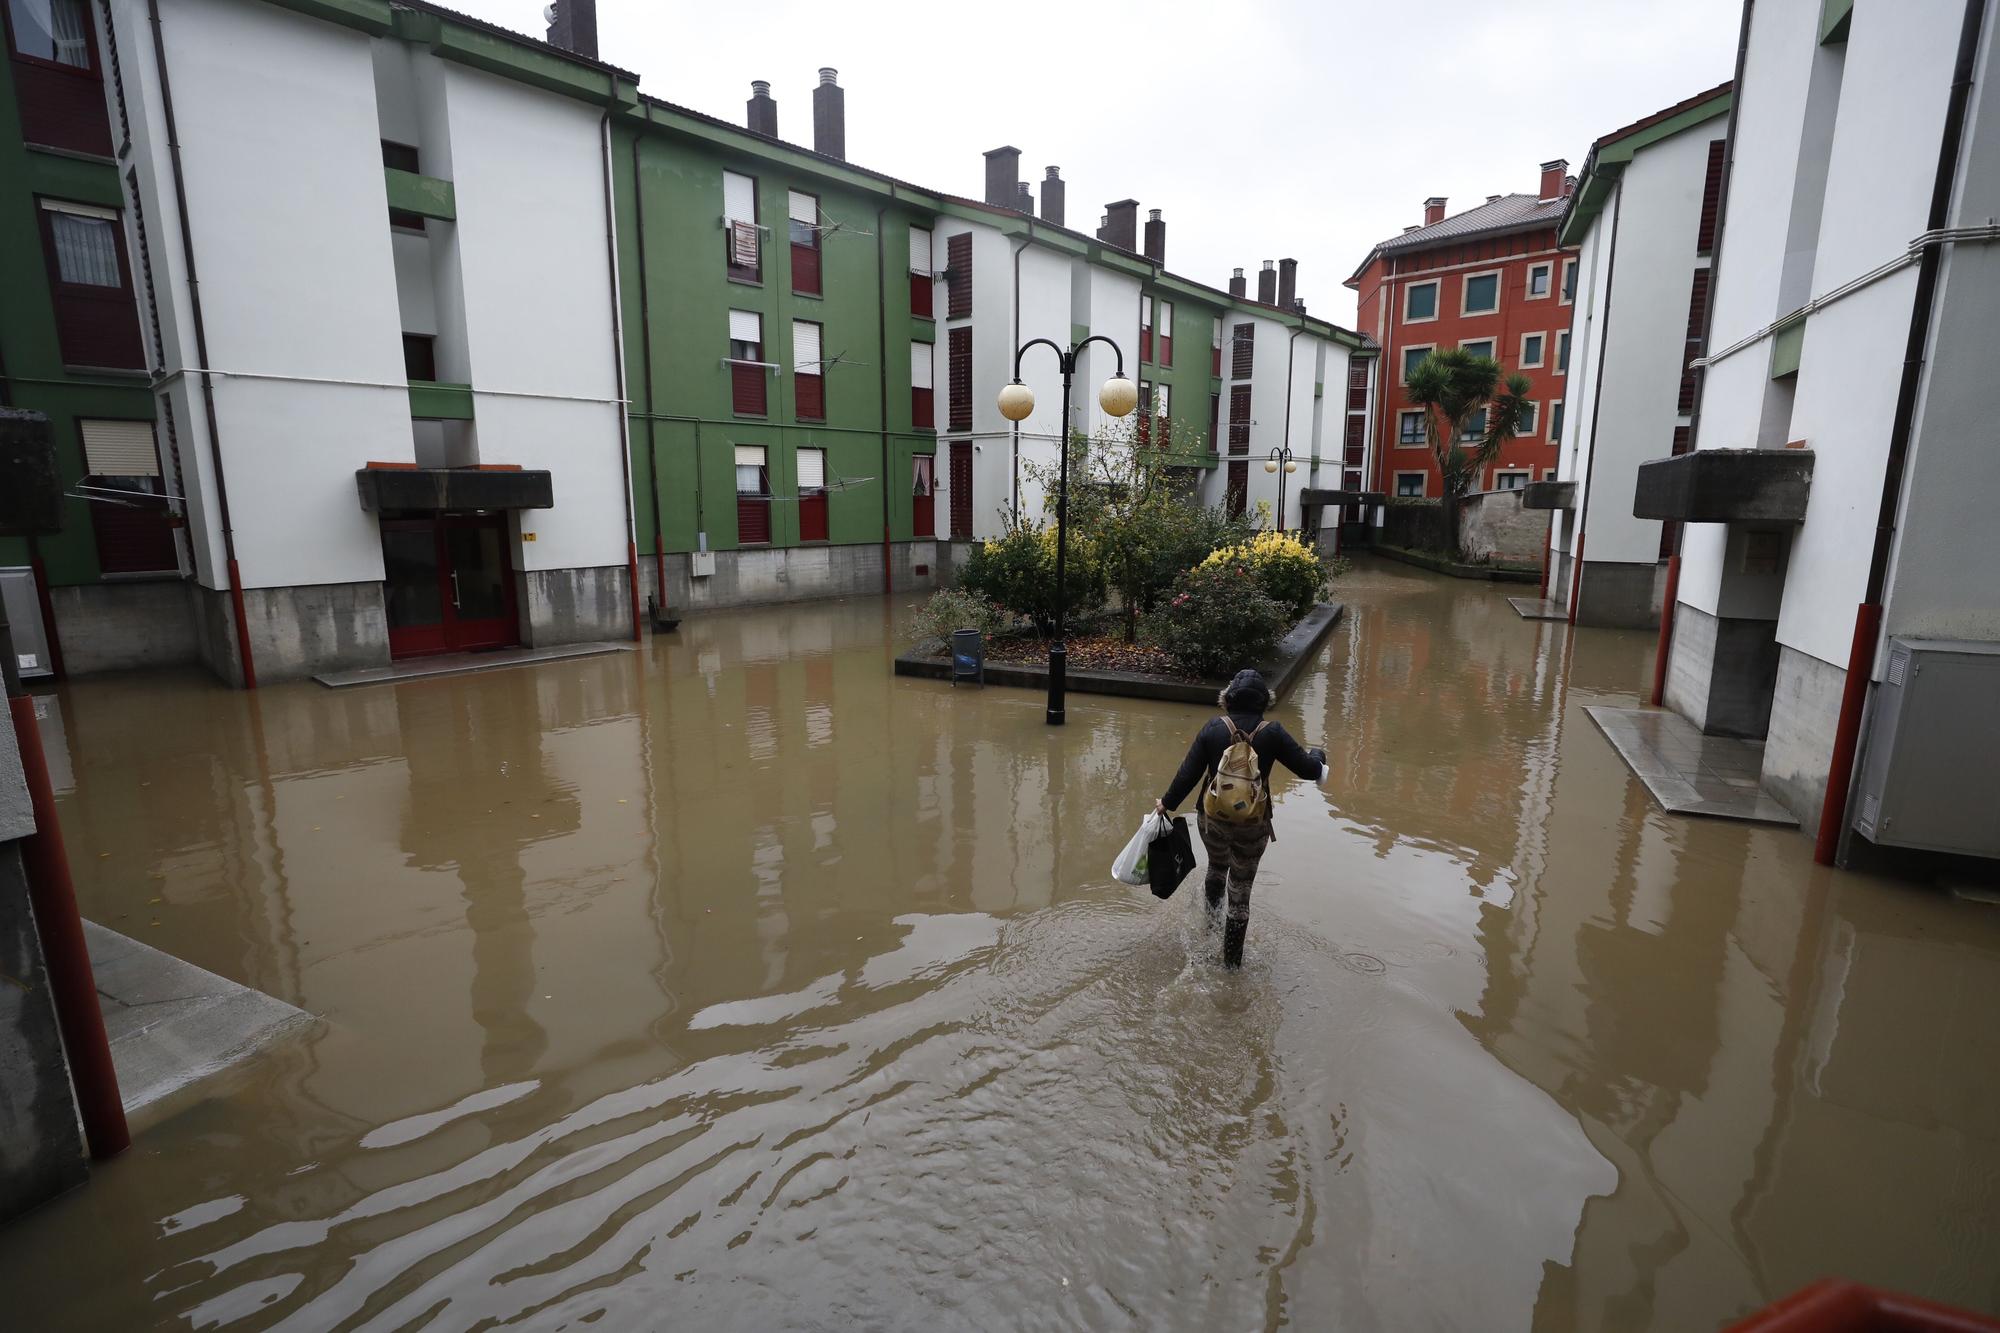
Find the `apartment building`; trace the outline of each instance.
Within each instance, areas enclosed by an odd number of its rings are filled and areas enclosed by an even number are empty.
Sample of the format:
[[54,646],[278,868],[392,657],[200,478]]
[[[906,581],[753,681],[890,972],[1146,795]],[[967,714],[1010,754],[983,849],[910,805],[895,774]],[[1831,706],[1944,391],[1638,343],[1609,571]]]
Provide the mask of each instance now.
[[1677,592],[1665,624],[1664,701],[1707,731],[1763,738],[1761,786],[1796,815],[1830,861],[1852,828],[1877,845],[1998,855],[1991,816],[1996,752],[1991,665],[2000,659],[2000,604],[1993,579],[2000,459],[1990,445],[1990,332],[2000,314],[2000,256],[1992,220],[2000,211],[2000,105],[1992,86],[2000,29],[1991,0],[1908,7],[1830,0],[1767,0],[1746,8],[1707,337],[1692,425],[1694,451],[1642,466],[1634,506],[1642,516],[1680,521]]
[[1449,216],[1445,197],[1425,200],[1423,221],[1374,246],[1345,282],[1358,293],[1357,326],[1381,348],[1381,372],[1374,387],[1370,487],[1393,496],[1417,497],[1441,495],[1441,476],[1431,456],[1422,413],[1402,391],[1409,372],[1434,349],[1461,348],[1497,359],[1506,373],[1520,373],[1529,379],[1531,410],[1477,484],[1479,490],[1511,489],[1553,476],[1567,408],[1571,303],[1575,294],[1576,258],[1556,234],[1572,187],[1565,159],[1542,163],[1538,192],[1489,196],[1481,205]]
[[1648,628],[1657,626],[1673,525],[1633,515],[1631,501],[1639,465],[1665,450],[1677,454],[1688,449],[1695,390],[1693,363],[1703,349],[1731,88],[1724,83],[1596,139],[1560,221],[1558,241],[1576,252],[1577,277],[1571,332],[1565,439],[1559,446],[1558,483],[1530,488],[1525,504],[1559,509],[1550,540],[1548,594],[1575,624]]

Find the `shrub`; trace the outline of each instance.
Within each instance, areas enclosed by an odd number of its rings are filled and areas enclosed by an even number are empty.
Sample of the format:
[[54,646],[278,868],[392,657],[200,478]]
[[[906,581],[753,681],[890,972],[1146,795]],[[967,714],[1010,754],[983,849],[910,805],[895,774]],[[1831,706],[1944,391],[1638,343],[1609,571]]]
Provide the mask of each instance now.
[[932,594],[916,614],[911,623],[912,633],[919,642],[935,640],[948,641],[952,632],[961,629],[978,629],[990,637],[1009,626],[1010,618],[983,596],[961,589],[942,589]]
[[1156,557],[1160,563],[1159,585],[1169,590],[1181,576],[1204,560],[1215,550],[1248,542],[1256,531],[1247,517],[1233,517],[1221,506],[1210,507],[1184,502],[1177,509],[1176,520],[1160,545]]
[[[1055,528],[1034,528],[1023,525],[975,549],[960,578],[961,589],[982,596],[1004,612],[1028,618],[1044,637],[1053,629],[1056,601],[1057,542]],[[1072,532],[1068,547],[1066,567],[1067,607],[1072,614],[1081,614],[1102,607],[1106,596],[1104,576],[1091,541]]]
[[1149,621],[1149,637],[1185,670],[1201,677],[1223,677],[1262,658],[1291,624],[1286,608],[1263,592],[1247,565],[1206,563],[1182,575],[1174,593]]
[[1303,617],[1321,597],[1328,583],[1328,571],[1321,558],[1294,534],[1263,531],[1246,542],[1216,550],[1203,561],[1201,567],[1243,567],[1255,578],[1260,589],[1286,610],[1293,621]]

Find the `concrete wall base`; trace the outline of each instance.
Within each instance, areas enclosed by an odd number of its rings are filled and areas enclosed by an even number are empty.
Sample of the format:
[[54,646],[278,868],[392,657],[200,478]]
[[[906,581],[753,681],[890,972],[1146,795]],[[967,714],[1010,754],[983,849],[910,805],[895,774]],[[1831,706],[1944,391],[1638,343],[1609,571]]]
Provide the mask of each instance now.
[[1781,646],[1763,761],[1762,786],[1801,821],[1801,827],[1809,834],[1816,831],[1825,798],[1835,736],[1847,671],[1788,646]]
[[1683,603],[1677,607],[1664,702],[1705,732],[1758,739],[1769,731],[1779,658],[1775,621],[1717,617]]
[[[883,548],[880,543],[716,551],[714,574],[691,579],[687,554],[669,554],[666,559],[668,615],[680,615],[691,611],[863,595],[881,595],[883,589]],[[954,582],[975,544],[969,541],[921,540],[891,544],[889,550],[894,593],[922,594]],[[656,563],[649,557],[640,558],[642,599],[656,594]]]
[[518,576],[521,639],[526,646],[545,647],[579,642],[620,641],[631,638],[630,570],[625,565],[523,571]]
[[191,585],[177,577],[172,579],[120,581],[50,589],[49,595],[67,674],[83,675],[142,668],[191,664],[202,660],[191,604]]
[[[259,686],[306,678],[323,671],[387,665],[390,660],[383,584],[377,581],[244,589],[244,611]],[[227,589],[196,588],[196,619],[202,661],[228,684],[240,688],[243,682],[230,593]]]
[[[1657,563],[1622,563],[1584,559],[1578,597],[1576,624],[1617,628],[1657,629],[1664,586],[1664,567]],[[1566,599],[1569,587],[1565,581],[1564,594]]]
[[1552,550],[1548,553],[1549,573],[1546,597],[1564,608],[1568,605],[1572,574],[1572,559],[1567,552]]

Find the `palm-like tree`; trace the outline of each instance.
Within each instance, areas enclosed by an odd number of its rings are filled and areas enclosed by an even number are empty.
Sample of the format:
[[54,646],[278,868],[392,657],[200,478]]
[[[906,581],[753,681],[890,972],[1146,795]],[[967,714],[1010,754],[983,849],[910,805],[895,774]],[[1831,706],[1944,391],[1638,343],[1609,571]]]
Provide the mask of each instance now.
[[1424,411],[1429,444],[1443,479],[1444,543],[1455,554],[1462,554],[1458,537],[1458,515],[1461,501],[1485,467],[1495,459],[1506,440],[1514,435],[1528,407],[1529,380],[1517,373],[1503,377],[1498,361],[1455,348],[1433,352],[1409,372],[1405,391],[1411,403]]

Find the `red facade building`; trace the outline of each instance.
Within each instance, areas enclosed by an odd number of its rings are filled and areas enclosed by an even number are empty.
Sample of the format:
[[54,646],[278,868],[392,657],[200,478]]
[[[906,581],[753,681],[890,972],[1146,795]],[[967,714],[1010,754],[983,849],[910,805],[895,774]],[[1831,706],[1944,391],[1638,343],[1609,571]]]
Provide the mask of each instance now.
[[1480,206],[1448,218],[1441,196],[1425,201],[1424,222],[1376,245],[1345,284],[1359,292],[1357,328],[1375,338],[1382,348],[1366,488],[1404,496],[1438,496],[1442,486],[1419,412],[1412,408],[1402,386],[1409,370],[1432,350],[1459,346],[1496,358],[1507,373],[1520,372],[1530,381],[1531,417],[1477,481],[1477,489],[1504,489],[1555,476],[1567,378],[1575,257],[1557,243],[1557,228],[1573,183],[1561,159],[1542,164],[1539,192],[1493,196]]

